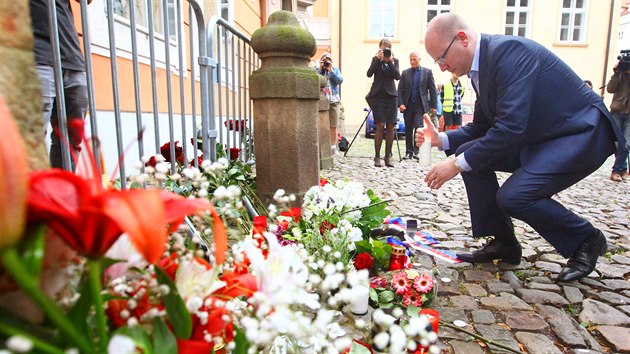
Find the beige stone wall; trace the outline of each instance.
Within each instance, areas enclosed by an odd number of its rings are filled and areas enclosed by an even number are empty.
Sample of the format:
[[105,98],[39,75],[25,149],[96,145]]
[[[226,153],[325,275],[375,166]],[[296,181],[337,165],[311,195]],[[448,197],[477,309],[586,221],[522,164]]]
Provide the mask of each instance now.
[[33,43],[28,0],[14,0],[12,1],[0,1],[0,93],[4,98],[16,120],[24,138],[29,161],[29,168],[34,169],[41,169],[49,166],[48,160],[43,137],[43,121],[41,111],[41,99],[40,84],[35,67],[32,49]]

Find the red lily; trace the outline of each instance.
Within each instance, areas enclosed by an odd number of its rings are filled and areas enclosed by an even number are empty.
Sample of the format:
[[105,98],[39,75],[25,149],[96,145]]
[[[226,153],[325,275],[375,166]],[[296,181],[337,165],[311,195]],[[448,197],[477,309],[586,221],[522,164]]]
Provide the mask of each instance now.
[[106,252],[122,233],[127,233],[131,241],[150,263],[157,261],[164,251],[167,240],[167,232],[177,228],[185,216],[201,210],[210,210],[214,221],[217,262],[222,262],[227,245],[227,234],[219,216],[208,201],[200,199],[190,199],[165,191],[143,189],[125,190],[105,190],[96,169],[89,143],[84,139],[84,153],[88,154],[89,162],[85,173],[89,178],[83,178],[66,171],[55,169],[33,172],[30,176],[28,202],[28,217],[30,221],[47,223],[66,243],[82,255],[91,258],[99,258]]

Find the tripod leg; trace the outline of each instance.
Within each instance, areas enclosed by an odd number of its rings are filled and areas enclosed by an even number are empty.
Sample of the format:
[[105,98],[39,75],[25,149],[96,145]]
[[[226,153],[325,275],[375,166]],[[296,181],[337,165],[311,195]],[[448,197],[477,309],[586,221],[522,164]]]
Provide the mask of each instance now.
[[355,134],[349,145],[347,150],[345,151],[343,156],[346,157],[347,154],[356,138],[360,132],[367,121],[367,119],[371,111],[372,110],[368,110],[365,118],[360,127]]
[[402,158],[398,139],[398,135],[395,126],[394,131],[394,138],[396,141],[397,148],[399,157],[399,162],[402,162]]

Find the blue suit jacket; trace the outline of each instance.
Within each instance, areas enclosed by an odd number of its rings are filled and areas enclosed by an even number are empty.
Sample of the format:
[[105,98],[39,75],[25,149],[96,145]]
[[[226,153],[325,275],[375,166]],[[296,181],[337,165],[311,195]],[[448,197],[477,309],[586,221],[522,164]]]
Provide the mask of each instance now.
[[516,151],[519,155],[521,167],[532,173],[565,173],[598,166],[615,151],[614,140],[623,141],[621,133],[612,123],[610,114],[600,98],[559,58],[540,44],[521,37],[483,34],[480,43],[479,92],[472,124],[447,132],[450,148],[446,153],[451,154],[463,143],[477,139],[464,153],[464,157],[473,170],[488,168]]

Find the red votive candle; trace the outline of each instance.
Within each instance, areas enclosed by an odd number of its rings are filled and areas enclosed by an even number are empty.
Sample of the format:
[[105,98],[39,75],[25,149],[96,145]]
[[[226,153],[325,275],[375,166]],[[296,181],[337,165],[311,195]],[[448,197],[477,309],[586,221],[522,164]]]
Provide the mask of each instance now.
[[404,246],[398,245],[392,245],[392,252],[390,256],[389,270],[391,271],[396,270],[403,269],[407,259],[406,254],[405,256],[406,249]]

